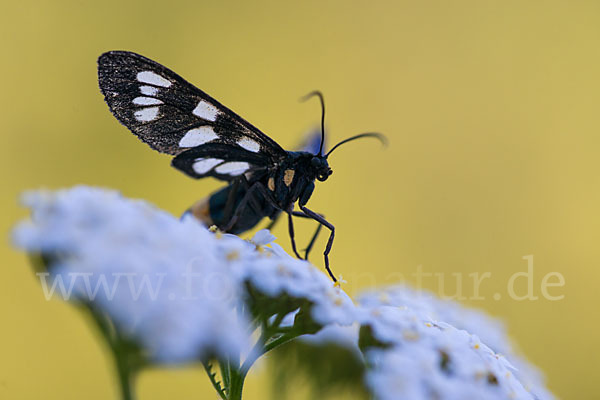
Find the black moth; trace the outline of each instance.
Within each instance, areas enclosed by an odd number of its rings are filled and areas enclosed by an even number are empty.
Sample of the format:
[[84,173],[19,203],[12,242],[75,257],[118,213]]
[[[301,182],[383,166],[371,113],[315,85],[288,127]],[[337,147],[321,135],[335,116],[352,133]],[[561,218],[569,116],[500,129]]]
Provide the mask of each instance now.
[[[327,153],[323,155],[324,129],[324,111],[323,98],[320,92],[312,92],[307,98],[315,95],[320,98],[322,109],[320,146],[318,153],[303,151],[286,151],[270,138],[226,107],[167,68],[138,54],[125,51],[110,51],[98,58],[98,72],[100,89],[114,116],[144,142],[157,151],[173,155],[172,165],[193,178],[199,179],[209,176],[229,182],[227,186],[192,206],[189,212],[209,226],[216,225],[220,230],[238,234],[253,228],[265,217],[272,218],[271,227],[282,211],[288,215],[289,230],[293,251],[298,258],[302,258],[296,249],[292,216],[312,219],[320,223],[305,252],[306,259],[322,226],[331,230],[324,254],[326,269],[335,283],[336,279],[329,267],[328,255],[331,250],[335,229],[323,216],[305,207],[315,188],[314,180],[324,181],[333,173],[326,159],[339,145],[363,137],[374,137],[384,141],[384,137],[376,133],[365,133],[351,137],[337,144]],[[297,201],[300,211],[293,210]]]

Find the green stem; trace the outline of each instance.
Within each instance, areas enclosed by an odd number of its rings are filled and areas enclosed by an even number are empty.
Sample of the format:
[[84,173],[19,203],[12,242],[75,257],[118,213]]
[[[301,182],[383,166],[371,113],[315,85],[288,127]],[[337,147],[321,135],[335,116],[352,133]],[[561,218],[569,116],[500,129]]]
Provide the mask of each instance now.
[[[229,363],[228,374],[229,381],[227,386],[228,388],[227,393],[228,395],[227,400],[241,400],[245,379],[250,369],[259,357],[279,346],[301,335],[290,328],[283,329],[279,327],[285,315],[279,315],[274,319],[273,324],[269,325],[264,321],[262,321],[262,332],[260,337],[255,345],[242,365],[238,368],[239,363]],[[283,334],[276,339],[268,341],[274,334],[278,334],[283,332]]]
[[231,372],[230,388],[228,400],[241,400],[242,398],[243,387],[246,374],[239,371],[235,369],[232,369]]
[[284,313],[279,313],[274,320],[273,324],[271,324],[270,328],[272,329],[276,329],[278,328],[285,317],[287,315]]
[[134,373],[136,369],[129,357],[130,353],[127,343],[121,339],[115,331],[110,322],[102,313],[97,310],[90,304],[85,304],[88,311],[105,341],[108,345],[111,351],[116,366],[119,383],[119,387],[122,400],[133,400],[135,397],[132,384]]
[[288,342],[302,335],[296,333],[292,331],[285,333],[276,339],[272,341],[265,345],[264,351],[263,354],[264,354],[274,349],[279,346]]
[[123,357],[114,352],[116,364],[119,380],[119,384],[121,395],[121,400],[133,400],[134,398],[133,387],[132,383],[133,379],[133,372],[128,363],[126,355]]
[[[266,353],[285,343],[294,339],[301,335],[291,331],[287,333],[285,333],[276,339],[269,342],[263,348],[258,351],[252,350],[249,357],[245,361],[240,369],[241,373],[244,377],[257,359]],[[263,341],[258,343],[265,343]]]

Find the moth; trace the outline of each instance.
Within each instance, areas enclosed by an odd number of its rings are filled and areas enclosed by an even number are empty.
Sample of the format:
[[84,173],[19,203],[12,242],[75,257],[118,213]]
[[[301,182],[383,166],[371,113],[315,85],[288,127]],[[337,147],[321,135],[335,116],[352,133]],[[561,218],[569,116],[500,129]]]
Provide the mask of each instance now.
[[328,227],[330,234],[324,253],[325,267],[333,282],[337,281],[329,266],[329,257],[335,234],[335,227],[322,215],[306,207],[315,187],[315,181],[326,181],[332,173],[328,160],[329,155],[342,144],[361,138],[370,137],[377,138],[385,144],[385,137],[377,133],[364,133],[350,137],[333,146],[327,153],[323,153],[325,109],[321,92],[312,92],[306,98],[317,96],[321,103],[321,138],[318,152],[304,151],[287,151],[261,131],[213,98],[164,66],[136,53],[125,51],[109,51],[98,58],[98,73],[100,89],[113,115],[134,134],[153,149],[173,156],[172,166],[195,179],[211,177],[228,182],[227,186],[193,205],[188,212],[209,226],[215,225],[222,231],[238,234],[253,228],[266,216],[275,222],[282,213],[287,214],[292,248],[297,258],[302,258],[297,250],[294,232],[293,217],[307,218],[317,221],[319,225],[305,253],[305,260],[322,226]]

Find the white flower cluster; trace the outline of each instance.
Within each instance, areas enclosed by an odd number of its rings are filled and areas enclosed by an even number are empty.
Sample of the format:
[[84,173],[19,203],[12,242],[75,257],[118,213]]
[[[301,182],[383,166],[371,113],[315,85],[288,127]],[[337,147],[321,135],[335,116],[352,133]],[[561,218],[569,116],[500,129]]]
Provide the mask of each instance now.
[[369,326],[368,334],[377,344],[366,350],[366,358],[370,368],[367,374],[367,384],[378,399],[394,399],[398,398],[421,399],[536,399],[534,395],[526,390],[514,375],[514,367],[502,356],[497,354],[480,341],[478,337],[444,322],[427,321],[421,314],[409,308],[384,306],[369,309],[362,321],[363,326]]
[[[394,286],[362,294],[358,300],[363,308],[371,310],[383,310],[397,308],[412,312],[410,319],[419,318],[421,322],[416,339],[423,333],[439,335],[443,332],[456,338],[456,343],[468,343],[465,354],[473,353],[479,355],[484,361],[476,367],[476,363],[469,364],[473,368],[469,377],[474,378],[475,389],[480,385],[482,370],[488,367],[488,382],[492,385],[483,385],[486,390],[492,390],[491,394],[478,398],[494,398],[494,394],[503,398],[508,394],[508,398],[541,399],[553,399],[551,392],[546,389],[542,374],[515,351],[501,322],[480,311],[466,307],[454,301],[443,300],[426,291],[418,291],[406,286]],[[437,370],[448,376],[449,369]],[[436,327],[438,331],[424,328]],[[494,389],[497,379],[499,388]]]
[[51,283],[57,290],[63,288],[78,301],[88,301],[109,315],[121,331],[142,342],[154,360],[170,363],[177,363],[197,360],[205,355],[230,356],[246,352],[249,344],[249,316],[242,312],[243,283],[247,281],[264,294],[275,297],[282,293],[312,301],[312,316],[318,324],[327,324],[341,310],[353,305],[351,301],[341,290],[334,287],[327,277],[309,263],[291,258],[276,245],[268,251],[256,251],[274,239],[267,230],[259,231],[250,242],[231,235],[211,232],[191,217],[180,220],[142,201],[126,199],[114,191],[85,187],[77,187],[56,192],[40,191],[25,193],[23,203],[32,210],[31,220],[23,222],[15,229],[14,238],[17,245],[30,253],[56,256],[49,270]]
[[[28,252],[44,256],[47,262],[49,285],[107,314],[120,332],[140,344],[153,361],[167,363],[193,362],[215,356],[224,359],[248,353],[257,305],[270,309],[262,316],[270,321],[287,315],[280,326],[295,325],[299,315],[311,326],[305,339],[313,343],[333,342],[348,347],[366,363],[365,384],[376,399],[553,399],[533,369],[514,354],[501,325],[483,314],[404,287],[398,287],[364,294],[356,304],[323,273],[308,263],[291,257],[271,241],[275,239],[267,230],[259,231],[249,242],[228,234],[213,233],[191,217],[180,220],[144,202],[126,199],[114,191],[83,187],[54,192],[38,191],[25,194],[23,203],[32,210],[31,220],[21,223],[14,232],[15,243]],[[520,369],[512,367],[505,355]]]
[[49,270],[52,283],[58,290],[61,286],[74,289],[69,297],[79,301],[90,301],[98,309],[108,314],[122,332],[140,341],[153,359],[165,362],[187,362],[210,353],[228,355],[243,351],[248,345],[244,334],[246,322],[234,314],[236,283],[226,272],[228,267],[222,246],[213,239],[214,235],[191,220],[182,221],[143,202],[124,199],[116,192],[77,186],[70,190],[54,192],[29,192],[22,200],[32,211],[31,221],[21,223],[15,231],[15,242],[29,252],[53,255],[60,255]]
[[[316,334],[306,336],[301,340],[315,346],[322,346],[332,343],[346,347],[353,354],[362,356],[367,365],[365,380],[370,393],[377,399],[484,399],[550,400],[555,398],[545,387],[540,373],[532,366],[513,352],[501,323],[478,311],[466,308],[455,302],[441,300],[426,292],[414,290],[405,286],[395,286],[379,291],[366,293],[359,297],[354,312],[356,323],[352,326],[329,325]],[[494,347],[490,348],[480,336],[489,338]]]

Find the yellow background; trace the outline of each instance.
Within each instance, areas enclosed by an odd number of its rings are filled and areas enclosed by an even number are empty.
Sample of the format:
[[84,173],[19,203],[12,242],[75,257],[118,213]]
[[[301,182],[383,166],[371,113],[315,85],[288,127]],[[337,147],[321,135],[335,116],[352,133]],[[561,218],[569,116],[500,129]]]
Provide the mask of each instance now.
[[[446,293],[453,293],[454,272],[464,273],[463,293],[473,295],[466,273],[491,271],[492,277],[481,285],[482,300],[468,302],[504,319],[523,352],[546,372],[551,390],[566,399],[598,399],[598,346],[599,208],[600,3],[593,1],[402,1],[383,2],[311,1],[296,5],[280,2],[21,1],[3,2],[0,17],[2,50],[0,100],[2,139],[0,158],[4,239],[0,285],[0,398],[103,399],[116,395],[111,361],[78,311],[58,300],[46,302],[24,255],[11,249],[9,229],[27,213],[17,205],[18,194],[25,189],[86,184],[117,188],[128,196],[146,199],[176,214],[220,185],[214,181],[192,181],[169,166],[169,157],[151,151],[112,118],[97,88],[96,59],[104,50],[121,49],[136,51],[163,63],[241,114],[288,149],[319,120],[318,103],[297,104],[297,98],[315,88],[325,92],[330,143],[363,131],[382,131],[390,137],[390,147],[382,152],[376,142],[356,142],[338,151],[329,159],[335,173],[326,183],[319,184],[309,206],[325,214],[339,228],[331,259],[335,271],[349,281],[345,288],[352,293],[366,286],[391,284],[402,272],[410,283],[419,264],[427,272],[446,273]],[[214,397],[203,370],[191,369],[144,372],[137,387],[141,399]],[[566,286],[549,290],[552,295],[566,295],[562,301],[518,301],[507,298],[506,285],[511,274],[527,269],[523,256],[534,254],[536,296],[545,273],[556,271],[564,275]],[[246,399],[261,399],[268,393],[268,370],[261,368],[248,380]],[[286,227],[281,223],[274,232],[289,249]],[[305,238],[313,227],[302,222],[298,236]],[[438,281],[428,277],[423,285],[439,291]],[[312,261],[323,265],[317,251]]]

